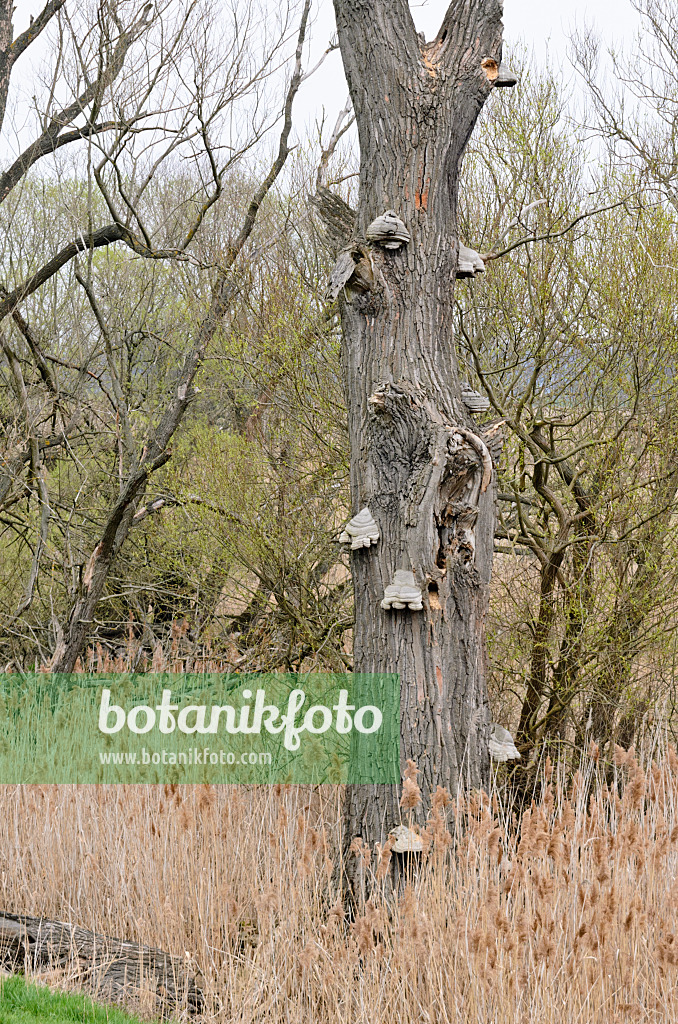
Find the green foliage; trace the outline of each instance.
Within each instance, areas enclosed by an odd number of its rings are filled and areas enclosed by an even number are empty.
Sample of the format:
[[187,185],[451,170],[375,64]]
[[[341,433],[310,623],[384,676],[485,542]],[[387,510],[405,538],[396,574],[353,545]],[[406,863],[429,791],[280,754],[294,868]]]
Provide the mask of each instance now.
[[[488,419],[502,420],[505,442],[499,477],[500,513],[489,635],[491,692],[495,717],[517,728],[525,753],[547,742],[582,744],[592,738],[629,741],[660,707],[672,714],[678,589],[678,406],[676,284],[678,245],[675,196],[666,183],[676,118],[626,121],[623,141],[601,93],[593,94],[604,132],[596,137],[578,125],[559,75],[512,56],[521,84],[490,97],[467,151],[459,212],[459,238],[486,256],[486,274],[457,285],[460,375],[492,400]],[[352,604],[347,558],[335,541],[348,512],[348,448],[336,312],[321,299],[330,261],[318,238],[304,197],[312,189],[310,163],[300,157],[285,185],[262,205],[256,238],[237,267],[238,298],[207,354],[169,463],[153,476],[128,539],[113,564],[83,666],[269,670],[350,667]],[[47,440],[68,420],[70,440],[44,453],[51,517],[31,603],[19,613],[35,556],[42,510],[35,487],[22,469],[0,512],[1,620],[0,663],[22,667],[49,660],[103,524],[142,441],[174,393],[180,367],[209,300],[209,284],[253,191],[241,165],[224,178],[222,195],[208,212],[187,260],[176,263],[142,259],[116,245],[79,258],[25,303],[25,314],[46,352],[59,394],[50,392],[17,325],[6,326],[30,388],[30,420],[37,436]],[[38,265],[89,215],[106,213],[79,181],[28,177],[0,212],[8,287]],[[156,175],[142,196],[143,218],[159,244],[167,244],[189,226],[202,186],[189,174]],[[26,425],[7,362],[0,363],[0,421],[5,464],[25,457]],[[675,84],[665,80],[666,110],[674,110]],[[97,316],[82,281],[96,295]],[[580,53],[587,75],[595,64]]]
[[16,976],[3,980],[0,984],[0,1024],[42,1024],[47,1021],[53,1024],[123,1024],[139,1024],[138,1018],[130,1016],[116,1007],[96,1005],[88,996],[53,991],[45,986],[27,983],[23,977]]
[[628,745],[651,711],[672,701],[675,648],[678,484],[676,434],[678,326],[674,298],[678,243],[674,210],[643,194],[638,178],[628,171],[612,177],[603,163],[592,164],[564,117],[553,75],[523,71],[517,96],[491,105],[466,167],[463,220],[471,245],[492,254],[509,249],[502,258],[488,261],[486,275],[459,290],[460,357],[469,377],[491,397],[494,417],[504,421],[506,439],[499,480],[500,512],[490,643],[493,696],[501,719],[515,718],[524,751],[546,739],[586,741],[615,739]]

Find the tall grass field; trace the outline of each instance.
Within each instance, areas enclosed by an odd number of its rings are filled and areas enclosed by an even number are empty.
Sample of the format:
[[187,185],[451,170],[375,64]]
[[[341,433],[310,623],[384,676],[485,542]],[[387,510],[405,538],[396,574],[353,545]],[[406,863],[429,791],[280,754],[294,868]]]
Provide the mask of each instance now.
[[[678,1021],[678,756],[671,745],[639,753],[618,749],[613,764],[603,764],[594,748],[571,779],[546,759],[533,799],[519,820],[507,814],[499,783],[490,796],[475,793],[453,800],[439,789],[424,837],[425,852],[396,899],[386,897],[390,850],[352,844],[366,885],[356,915],[349,915],[336,888],[341,792],[339,787],[200,787],[120,786],[4,787],[0,793],[0,906],[7,910],[72,921],[92,930],[162,948],[185,959],[198,974],[206,996],[205,1021],[274,1024],[429,1024],[552,1024]],[[47,978],[53,985],[78,986],[77,976]],[[129,1009],[151,1015],[141,1004]]]

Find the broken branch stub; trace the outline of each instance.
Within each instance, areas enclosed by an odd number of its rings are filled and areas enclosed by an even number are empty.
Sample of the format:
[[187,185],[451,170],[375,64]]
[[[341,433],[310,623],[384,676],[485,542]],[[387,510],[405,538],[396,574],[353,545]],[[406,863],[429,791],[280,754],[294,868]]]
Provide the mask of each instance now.
[[315,195],[310,197],[310,201],[318,213],[324,229],[324,240],[328,248],[334,253],[349,244],[354,232],[356,216],[355,211],[340,197],[324,186],[320,186]]
[[369,241],[382,245],[388,249],[398,249],[402,244],[410,241],[410,234],[405,224],[398,216],[394,210],[388,210],[383,214],[372,221],[366,231],[366,237]]
[[367,248],[355,245],[348,247],[340,253],[330,276],[326,290],[325,296],[328,301],[334,301],[344,288],[348,300],[353,293],[366,293],[373,288],[375,280],[371,254]]
[[354,273],[355,269],[355,262],[351,250],[347,249],[339,253],[339,255],[331,272],[325,294],[325,298],[331,302],[336,300],[341,291],[346,285]]
[[401,610],[407,608],[412,611],[423,610],[422,590],[416,586],[414,574],[411,570],[400,569],[395,572],[392,584],[385,588],[384,597],[381,603],[381,607],[386,610],[393,609]]
[[347,523],[339,538],[340,543],[351,544],[351,549],[355,550],[378,543],[380,535],[378,526],[371,514],[369,508],[366,506]]

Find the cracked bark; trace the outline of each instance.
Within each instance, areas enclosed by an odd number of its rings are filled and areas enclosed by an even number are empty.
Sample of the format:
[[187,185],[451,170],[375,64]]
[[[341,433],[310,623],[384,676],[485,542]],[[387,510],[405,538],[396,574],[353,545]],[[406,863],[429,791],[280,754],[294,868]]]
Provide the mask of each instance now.
[[[401,675],[401,759],[412,758],[419,765],[425,815],[429,795],[439,783],[454,793],[459,785],[484,786],[489,780],[489,722],[484,663],[484,634],[494,526],[494,480],[488,481],[489,453],[461,400],[455,350],[453,306],[458,250],[456,215],[460,160],[491,84],[480,64],[486,55],[501,60],[501,4],[496,0],[459,0],[451,4],[436,40],[425,44],[417,33],[406,0],[334,0],[340,45],[356,117],[362,155],[356,240],[363,240],[368,223],[387,209],[395,209],[411,233],[411,241],[396,251],[370,247],[374,283],[368,291],[346,288],[339,296],[343,333],[343,360],[351,449],[352,511],[368,505],[381,530],[379,545],[352,553],[355,606],[354,671]],[[348,787],[344,819],[345,852],[354,835],[370,843],[381,840],[400,819],[398,786]],[[397,568],[412,569],[425,598],[423,612],[383,611],[379,603]],[[349,856],[344,870],[353,873]]]

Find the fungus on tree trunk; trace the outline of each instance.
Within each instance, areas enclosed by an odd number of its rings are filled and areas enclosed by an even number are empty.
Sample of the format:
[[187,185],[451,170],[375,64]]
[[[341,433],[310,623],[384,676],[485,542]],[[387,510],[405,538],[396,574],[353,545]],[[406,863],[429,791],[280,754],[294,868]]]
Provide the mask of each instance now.
[[511,88],[516,85],[518,80],[516,76],[505,64],[501,63],[499,67],[497,77],[494,83],[494,88]]
[[366,231],[366,238],[371,242],[378,243],[388,249],[398,249],[402,244],[410,241],[410,234],[404,223],[398,216],[394,210],[388,210],[370,223]]
[[478,273],[485,273],[485,267],[484,261],[476,251],[459,242],[458,263],[456,275],[457,279],[473,278]]
[[521,756],[515,744],[513,737],[510,732],[496,723],[491,723],[491,729],[489,747],[491,759],[498,762],[505,762],[509,760],[521,759]]
[[514,87],[517,83],[517,78],[504,63],[498,62],[493,57],[486,57],[481,61],[481,66],[485,72],[488,80],[495,88],[507,88]]
[[380,536],[378,526],[372,516],[368,507],[365,507],[348,522],[338,539],[340,543],[350,543],[353,550],[367,547],[378,542]]
[[489,399],[470,387],[467,383],[462,383],[461,388],[462,401],[471,414],[476,414],[487,411],[490,405]]
[[394,853],[419,853],[423,851],[423,842],[420,836],[411,828],[402,824],[395,827],[390,831],[389,836],[393,842],[391,848]]
[[419,611],[423,609],[421,589],[416,584],[414,574],[411,570],[401,569],[395,571],[392,584],[386,587],[381,605],[383,609],[388,610],[392,608],[397,609],[408,609],[414,611]]

